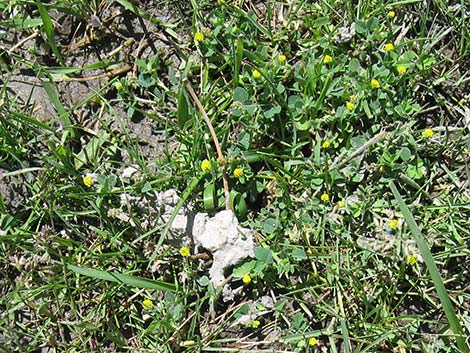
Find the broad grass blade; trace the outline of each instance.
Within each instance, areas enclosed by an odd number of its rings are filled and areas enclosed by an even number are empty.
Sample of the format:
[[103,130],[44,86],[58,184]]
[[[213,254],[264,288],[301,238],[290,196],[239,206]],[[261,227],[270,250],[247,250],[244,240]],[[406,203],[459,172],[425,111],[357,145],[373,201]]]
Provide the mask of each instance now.
[[465,341],[465,337],[460,323],[457,317],[453,306],[430,250],[428,245],[421,232],[411,212],[403,200],[393,181],[390,182],[390,187],[398,204],[407,224],[409,227],[412,233],[423,258],[426,266],[430,274],[451,329],[456,338],[458,347],[461,352],[468,353],[470,352],[470,350]]
[[114,272],[110,272],[87,268],[84,268],[73,265],[68,264],[67,268],[72,271],[79,274],[93,278],[127,285],[132,287],[171,291],[176,291],[176,286],[173,284],[161,281],[154,280],[141,277]]
[[65,64],[64,60],[61,54],[56,45],[54,35],[54,29],[51,18],[48,13],[45,7],[41,1],[36,1],[37,6],[43,23],[45,34],[46,32],[47,41],[51,48],[54,54],[62,65],[66,65]]

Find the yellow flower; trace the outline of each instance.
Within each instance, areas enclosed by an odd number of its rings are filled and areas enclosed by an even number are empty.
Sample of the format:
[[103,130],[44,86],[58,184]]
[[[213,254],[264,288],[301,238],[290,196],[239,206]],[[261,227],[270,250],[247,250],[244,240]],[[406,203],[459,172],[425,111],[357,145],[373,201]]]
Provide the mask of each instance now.
[[260,321],[258,320],[253,320],[251,323],[251,327],[254,329],[258,328],[260,325]]
[[373,89],[375,89],[380,87],[380,82],[376,79],[371,79],[370,84]]
[[318,340],[315,337],[311,337],[308,342],[309,346],[314,346],[318,344]]
[[395,16],[395,11],[391,10],[387,13],[387,16],[390,18],[394,18]]
[[409,254],[408,256],[407,254],[406,260],[407,264],[411,266],[413,266],[417,263],[417,259],[415,255],[413,254]]
[[338,207],[343,208],[344,208],[346,204],[345,201],[341,200],[339,201],[338,202]]
[[353,102],[349,101],[347,102],[346,103],[346,107],[349,111],[353,111],[355,107],[355,104]]
[[220,6],[221,5],[225,3],[225,0],[217,0],[217,2]]
[[242,282],[246,285],[250,284],[252,280],[250,275],[249,274],[245,274],[242,278]]
[[350,95],[349,99],[351,102],[355,102],[357,98],[357,96],[355,95]]
[[200,32],[196,32],[194,35],[194,40],[198,42],[200,42],[204,40],[204,34]]
[[396,69],[399,75],[403,75],[405,74],[407,70],[406,66],[400,65],[396,68]]
[[94,181],[93,182],[93,177],[89,174],[88,174],[83,177],[83,184],[87,187],[91,187]]
[[384,49],[386,52],[390,52],[390,51],[394,50],[395,47],[394,46],[392,43],[386,43],[384,47]]
[[278,59],[280,63],[284,63],[287,59],[287,58],[284,54],[280,54],[278,57]]
[[426,129],[422,132],[423,137],[427,139],[431,138],[432,136],[433,138],[434,133],[432,129],[430,128]]
[[325,140],[324,142],[323,140],[322,147],[323,149],[327,149],[329,148],[331,144],[329,140]]
[[123,86],[121,82],[119,81],[117,81],[114,85],[114,86],[118,91],[121,90]]
[[153,301],[150,299],[146,299],[142,301],[142,307],[143,305],[144,309],[147,309],[148,310],[153,308],[154,306]]
[[202,161],[200,166],[202,171],[205,172],[209,171],[211,168],[211,162],[208,160],[206,159]]
[[390,229],[394,230],[398,229],[398,220],[396,219],[392,219],[389,223],[389,225]]
[[330,198],[329,195],[327,193],[323,193],[320,198],[322,200],[320,201],[327,202],[331,199]]
[[180,255],[184,257],[188,257],[190,254],[190,249],[188,247],[184,246],[179,249],[179,251]]
[[243,177],[244,173],[244,172],[242,168],[236,168],[233,173],[233,174],[235,178],[239,178]]
[[259,71],[255,69],[255,70],[252,71],[252,74],[253,78],[258,79],[262,77],[262,75]]
[[328,64],[332,62],[333,60],[332,56],[328,55],[325,55],[323,59],[323,63],[326,64]]
[[96,96],[92,99],[92,103],[98,105],[103,105],[104,103],[103,99],[99,96]]

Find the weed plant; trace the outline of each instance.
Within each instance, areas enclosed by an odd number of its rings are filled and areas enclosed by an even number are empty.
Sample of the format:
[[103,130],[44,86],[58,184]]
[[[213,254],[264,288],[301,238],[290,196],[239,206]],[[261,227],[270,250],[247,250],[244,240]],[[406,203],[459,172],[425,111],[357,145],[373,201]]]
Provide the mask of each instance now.
[[[469,30],[470,7],[463,1],[276,1],[232,0],[176,2],[47,1],[0,1],[0,212],[0,350],[7,352],[344,352],[470,352],[469,246],[470,171]],[[233,300],[224,303],[221,288],[213,288],[207,274],[211,254],[197,254],[191,244],[172,244],[154,201],[154,193],[174,187],[195,210],[214,213],[225,207],[224,170],[231,205],[243,226],[255,230],[255,256],[227,271],[227,284],[236,292]],[[63,90],[69,82],[89,82],[87,93],[70,105]],[[17,80],[39,87],[45,94],[40,106],[33,104],[37,87],[24,96],[18,88]],[[203,116],[206,112],[221,144],[221,159]],[[203,108],[198,108],[187,86],[192,86]],[[48,104],[54,113],[40,114]]]

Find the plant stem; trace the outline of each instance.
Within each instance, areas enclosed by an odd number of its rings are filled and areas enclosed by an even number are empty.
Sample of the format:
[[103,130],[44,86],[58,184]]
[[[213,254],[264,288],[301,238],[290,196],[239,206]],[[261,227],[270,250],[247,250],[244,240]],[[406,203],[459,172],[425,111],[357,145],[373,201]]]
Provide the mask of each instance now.
[[194,90],[188,81],[186,81],[186,86],[191,96],[202,115],[204,120],[209,128],[212,138],[214,142],[221,168],[222,172],[224,192],[225,198],[225,205],[226,209],[231,209],[230,200],[229,194],[230,194],[228,179],[226,168],[224,161],[224,157],[222,151],[218,138],[214,128],[206,112]]

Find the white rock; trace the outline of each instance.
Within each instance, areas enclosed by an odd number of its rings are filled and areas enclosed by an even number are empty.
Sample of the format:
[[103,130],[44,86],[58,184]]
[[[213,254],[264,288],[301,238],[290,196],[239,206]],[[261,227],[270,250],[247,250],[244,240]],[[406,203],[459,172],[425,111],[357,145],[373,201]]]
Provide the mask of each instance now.
[[131,178],[134,173],[138,172],[138,169],[134,166],[129,166],[122,171],[121,176],[123,178]]
[[219,211],[214,217],[209,217],[207,214],[201,213],[196,214],[192,233],[195,246],[206,248],[213,254],[213,264],[209,271],[209,275],[212,283],[216,286],[221,284],[225,279],[224,272],[227,268],[236,264],[248,257],[254,257],[254,248],[253,235],[251,230],[240,227],[238,220],[232,210]]
[[[218,286],[225,280],[224,271],[229,267],[235,265],[247,257],[254,257],[254,249],[253,232],[249,229],[241,227],[236,216],[232,210],[226,210],[218,212],[212,218],[206,213],[194,213],[190,207],[183,206],[179,209],[177,214],[170,227],[167,241],[176,246],[188,245],[192,242],[196,248],[203,248],[211,252],[213,256],[213,264],[209,271],[209,275],[211,282],[214,286]],[[163,225],[168,223],[180,198],[175,190],[171,189],[157,194],[155,202],[160,210],[160,221]]]

